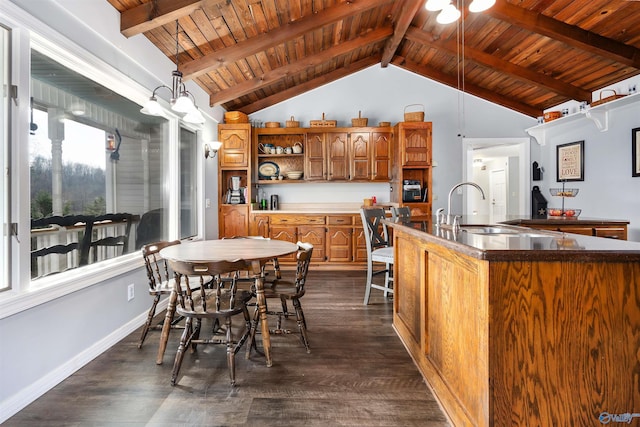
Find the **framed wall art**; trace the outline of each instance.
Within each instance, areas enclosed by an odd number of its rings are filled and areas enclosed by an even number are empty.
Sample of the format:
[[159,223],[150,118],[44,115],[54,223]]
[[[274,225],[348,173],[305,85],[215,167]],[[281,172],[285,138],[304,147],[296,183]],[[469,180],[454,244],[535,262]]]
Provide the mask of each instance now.
[[640,128],[633,128],[632,131],[632,177],[640,177]]
[[558,145],[556,148],[557,172],[557,182],[572,181],[584,181],[584,141],[579,141],[570,143]]

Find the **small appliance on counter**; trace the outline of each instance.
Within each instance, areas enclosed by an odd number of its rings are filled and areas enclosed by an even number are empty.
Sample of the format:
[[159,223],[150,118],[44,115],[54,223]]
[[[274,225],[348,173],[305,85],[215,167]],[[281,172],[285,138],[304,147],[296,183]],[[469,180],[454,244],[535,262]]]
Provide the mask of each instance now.
[[232,176],[230,179],[229,190],[228,188],[227,193],[226,200],[228,204],[242,204],[246,203],[245,198],[245,188],[240,187],[241,181],[241,176]]
[[403,194],[402,198],[403,202],[422,202],[422,193],[421,184],[419,180],[403,180]]
[[271,195],[270,202],[270,209],[273,210],[278,210],[279,208],[279,199],[278,195]]

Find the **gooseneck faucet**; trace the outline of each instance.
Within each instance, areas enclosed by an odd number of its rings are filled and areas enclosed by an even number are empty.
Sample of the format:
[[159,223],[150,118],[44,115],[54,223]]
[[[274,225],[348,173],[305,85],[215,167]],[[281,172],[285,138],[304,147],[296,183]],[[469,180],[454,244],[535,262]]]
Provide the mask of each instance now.
[[481,187],[477,184],[473,182],[462,182],[453,186],[450,191],[448,197],[448,209],[446,217],[446,224],[450,226],[452,222],[451,207],[451,202],[452,196],[455,190],[460,187],[465,185],[469,185],[474,187],[478,189],[481,193],[483,201],[485,200],[485,196],[484,192]]

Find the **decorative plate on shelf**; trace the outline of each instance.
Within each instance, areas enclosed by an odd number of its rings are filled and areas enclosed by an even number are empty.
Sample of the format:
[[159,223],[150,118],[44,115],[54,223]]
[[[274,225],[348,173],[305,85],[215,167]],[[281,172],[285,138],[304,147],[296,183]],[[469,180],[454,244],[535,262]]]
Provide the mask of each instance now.
[[258,166],[259,179],[269,179],[273,176],[278,176],[280,171],[279,167],[276,163],[269,161],[264,161],[266,162],[261,162]]

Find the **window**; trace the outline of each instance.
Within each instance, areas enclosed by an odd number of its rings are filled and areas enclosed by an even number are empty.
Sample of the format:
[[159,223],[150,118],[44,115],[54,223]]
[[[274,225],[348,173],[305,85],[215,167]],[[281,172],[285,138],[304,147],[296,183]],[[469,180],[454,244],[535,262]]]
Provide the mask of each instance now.
[[197,212],[196,208],[197,204],[196,169],[197,136],[195,132],[189,130],[182,127],[180,129],[180,207],[180,238],[183,239],[197,235]]
[[[0,133],[3,142],[1,147],[2,153],[0,157],[0,170],[4,171],[8,170],[9,164],[9,129],[10,93],[9,88],[10,84],[9,71],[10,58],[9,57],[9,42],[10,32],[6,29],[0,26],[0,55],[2,58],[2,63],[0,67],[0,79],[2,83],[2,105],[0,108]],[[4,173],[0,173],[0,190],[2,194],[0,197],[0,224],[2,224],[2,242],[0,248],[0,271],[2,277],[0,283],[0,291],[5,290],[10,288],[10,261],[9,252],[11,235],[10,230],[9,199],[10,189],[9,174]]]
[[[168,173],[169,121],[164,118],[144,115],[139,112],[140,106],[115,92],[56,61],[36,49],[31,50],[31,116],[29,144],[30,154],[31,220],[55,216],[80,216],[83,221],[71,226],[48,226],[32,230],[31,251],[58,245],[71,243],[75,248],[72,252],[32,258],[32,280],[133,252],[144,244],[168,238],[168,218],[169,196],[165,190]],[[119,244],[106,248],[94,243],[100,239],[120,236]],[[129,220],[104,221],[104,214],[130,213]],[[194,186],[193,177],[188,175],[185,189]],[[195,133],[191,142],[195,147]]]

